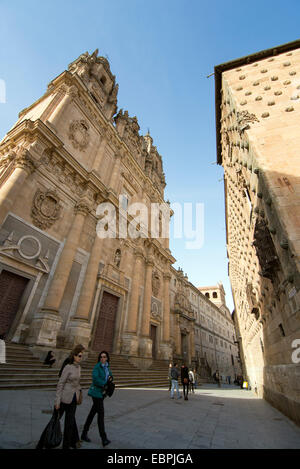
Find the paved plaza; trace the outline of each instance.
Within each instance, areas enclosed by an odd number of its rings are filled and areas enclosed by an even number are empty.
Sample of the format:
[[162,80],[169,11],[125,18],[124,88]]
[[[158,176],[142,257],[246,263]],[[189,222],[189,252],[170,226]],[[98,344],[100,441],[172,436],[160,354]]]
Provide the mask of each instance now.
[[[192,394],[188,401],[171,399],[167,389],[152,389],[146,388],[117,389],[112,397],[105,400],[105,413],[106,431],[111,442],[108,449],[238,449],[283,448],[287,449],[300,448],[300,428],[262,399],[258,399],[252,391],[242,390],[234,386],[224,385],[220,390],[214,385],[203,385]],[[44,428],[50,419],[55,395],[55,391],[28,390],[20,391],[0,391],[0,449],[34,448]],[[84,390],[84,401],[77,409],[76,415],[79,431],[81,431],[86,417],[91,406],[91,400],[87,395],[87,390]],[[92,443],[82,442],[82,449],[102,449],[95,418],[89,433]]]

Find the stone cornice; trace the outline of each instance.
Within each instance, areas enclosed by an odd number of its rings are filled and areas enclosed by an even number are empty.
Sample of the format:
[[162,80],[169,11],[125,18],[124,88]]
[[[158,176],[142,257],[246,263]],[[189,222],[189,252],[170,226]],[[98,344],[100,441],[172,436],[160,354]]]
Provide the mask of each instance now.
[[20,141],[25,139],[32,143],[36,138],[38,138],[50,147],[51,146],[57,147],[62,146],[62,142],[52,131],[49,127],[47,127],[41,120],[32,121],[29,119],[28,119],[16,124],[6,135],[0,143],[0,154],[7,151],[7,147],[11,148],[15,145]]

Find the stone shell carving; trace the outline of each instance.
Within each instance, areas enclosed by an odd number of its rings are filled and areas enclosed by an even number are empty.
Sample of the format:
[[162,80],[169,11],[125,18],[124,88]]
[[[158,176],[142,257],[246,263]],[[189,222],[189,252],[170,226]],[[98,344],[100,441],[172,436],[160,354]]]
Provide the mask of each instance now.
[[246,130],[247,130],[250,128],[249,123],[259,122],[259,121],[254,113],[250,114],[247,110],[240,112],[237,113],[237,122],[239,130],[240,135]]
[[86,120],[80,120],[72,121],[69,127],[69,138],[74,148],[78,149],[82,151],[86,149],[88,145],[90,136],[88,131],[89,129],[89,125]]
[[48,228],[53,225],[60,215],[61,211],[61,207],[59,199],[56,193],[52,191],[48,191],[44,192],[38,189],[34,197],[31,213],[34,225],[39,228],[44,229]]
[[157,321],[161,321],[162,319],[162,317],[160,309],[158,304],[154,301],[152,301],[151,308],[151,318]]

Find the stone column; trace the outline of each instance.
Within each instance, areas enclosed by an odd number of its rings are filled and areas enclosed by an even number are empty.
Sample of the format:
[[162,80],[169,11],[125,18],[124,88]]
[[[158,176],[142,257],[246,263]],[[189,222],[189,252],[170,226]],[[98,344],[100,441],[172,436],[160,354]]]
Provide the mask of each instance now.
[[128,311],[127,332],[123,334],[123,338],[122,353],[137,356],[138,348],[137,325],[138,314],[139,304],[139,297],[140,285],[142,269],[143,261],[144,257],[142,251],[138,250],[134,252],[135,256],[135,261],[133,269],[133,277],[131,287],[131,296],[130,303]]
[[168,273],[164,273],[163,278],[164,282],[163,297],[163,344],[161,344],[161,352],[164,359],[169,360],[172,358],[172,349],[170,341],[170,285],[171,275]]
[[96,284],[99,265],[99,261],[103,245],[103,238],[99,238],[96,233],[96,235],[93,246],[91,251],[87,268],[79,299],[76,313],[74,319],[88,320],[95,289]]
[[145,282],[144,287],[144,299],[143,306],[142,325],[141,332],[143,336],[149,338],[150,330],[150,319],[151,307],[152,285],[152,274],[154,263],[152,258],[148,258],[146,262]]
[[28,176],[34,171],[35,167],[34,163],[27,149],[21,148],[18,152],[17,156],[15,156],[16,160],[16,166],[12,173],[0,189],[0,226],[1,226],[7,214],[12,208],[19,192],[21,191],[24,183]]
[[150,321],[151,307],[152,285],[152,272],[154,264],[153,258],[149,257],[146,262],[145,276],[144,289],[144,295],[143,308],[142,319],[141,332],[142,336],[140,342],[139,353],[140,357],[145,358],[152,358],[152,341],[150,337]]
[[102,139],[100,145],[100,146],[94,160],[92,167],[92,171],[100,172],[100,167],[104,154],[107,142],[107,138],[105,137],[105,133],[103,130],[103,132],[101,135]]
[[194,328],[193,326],[189,335],[189,340],[190,338],[189,345],[189,350],[190,354],[189,358],[189,362],[191,365],[192,360],[195,356],[195,345],[194,332]]
[[176,325],[176,351],[177,355],[181,355],[182,353],[181,335],[180,323],[179,316],[177,313],[176,317],[176,321],[175,319]]
[[80,239],[86,215],[88,214],[89,210],[88,206],[83,202],[79,202],[75,208],[75,216],[71,227],[64,247],[54,274],[54,277],[50,286],[44,305],[42,309],[45,310],[58,313],[59,308],[69,276],[74,258]]
[[122,156],[119,152],[115,156],[115,162],[111,177],[109,185],[109,189],[112,189],[116,194],[117,192],[117,187],[120,177],[120,172]]
[[163,341],[167,343],[169,343],[170,339],[170,293],[169,288],[170,284],[171,276],[169,273],[165,273],[163,277],[164,281],[164,301],[163,322]]
[[31,323],[28,336],[26,343],[49,346],[55,347],[57,334],[62,324],[62,319],[59,315],[59,309],[60,305],[68,279],[79,242],[86,215],[89,210],[84,201],[77,203],[75,210],[75,216],[65,244],[60,257],[44,304],[41,310],[36,313]]
[[131,288],[131,298],[129,311],[128,324],[127,328],[128,332],[137,333],[137,324],[139,301],[139,295],[142,266],[144,257],[142,251],[135,251],[135,264],[133,270],[133,276]]

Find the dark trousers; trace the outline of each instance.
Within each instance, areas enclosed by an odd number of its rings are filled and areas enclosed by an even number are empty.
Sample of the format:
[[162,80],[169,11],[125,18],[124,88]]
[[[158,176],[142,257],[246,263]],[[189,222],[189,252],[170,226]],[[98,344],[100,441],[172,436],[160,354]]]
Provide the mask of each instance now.
[[63,449],[68,449],[71,447],[75,447],[77,442],[79,441],[79,436],[75,416],[77,405],[76,393],[74,393],[73,399],[70,404],[62,403],[60,404],[59,415],[60,419],[64,412],[65,414],[64,434],[63,439]]
[[182,383],[183,385],[183,391],[184,397],[187,397],[188,396],[189,388],[189,383]]
[[93,401],[93,405],[85,422],[83,431],[87,433],[89,430],[91,424],[96,414],[97,414],[97,420],[99,432],[101,439],[103,440],[107,438],[106,436],[104,422],[104,411],[103,398],[98,398],[92,397]]

